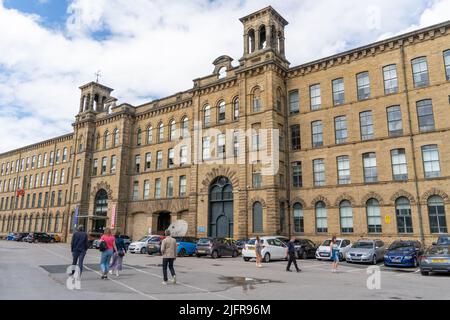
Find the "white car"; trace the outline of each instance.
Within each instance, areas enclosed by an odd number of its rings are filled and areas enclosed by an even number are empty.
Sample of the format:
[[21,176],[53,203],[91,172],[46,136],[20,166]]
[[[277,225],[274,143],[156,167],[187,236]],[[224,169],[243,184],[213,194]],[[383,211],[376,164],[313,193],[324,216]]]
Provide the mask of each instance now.
[[[259,241],[262,241],[262,248],[261,253],[263,262],[267,263],[273,260],[282,260],[286,259],[288,250],[286,245],[276,237],[261,237]],[[256,239],[252,237],[245,245],[242,251],[242,256],[245,261],[256,258],[255,243]]]
[[[320,245],[316,251],[315,255],[317,260],[331,260],[331,251],[330,249],[331,239],[327,239]],[[339,249],[339,256],[340,260],[344,260],[346,256],[346,254],[350,249],[352,244],[350,239],[337,238],[336,241],[338,245]]]
[[138,241],[133,242],[129,245],[128,250],[131,253],[139,253],[143,254],[147,253],[147,247],[149,240],[154,236],[150,235],[149,235],[144,237]]

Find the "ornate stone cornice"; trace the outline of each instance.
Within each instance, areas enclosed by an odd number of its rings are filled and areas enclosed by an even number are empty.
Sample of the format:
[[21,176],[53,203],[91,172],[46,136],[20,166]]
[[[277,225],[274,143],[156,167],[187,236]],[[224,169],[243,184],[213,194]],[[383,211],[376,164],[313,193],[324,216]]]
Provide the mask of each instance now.
[[238,188],[238,183],[239,183],[236,172],[228,167],[220,166],[217,167],[208,172],[202,182],[203,188],[201,189],[201,193],[207,193],[212,182],[218,177],[222,176],[228,178],[231,182],[233,187],[233,191],[236,191]]

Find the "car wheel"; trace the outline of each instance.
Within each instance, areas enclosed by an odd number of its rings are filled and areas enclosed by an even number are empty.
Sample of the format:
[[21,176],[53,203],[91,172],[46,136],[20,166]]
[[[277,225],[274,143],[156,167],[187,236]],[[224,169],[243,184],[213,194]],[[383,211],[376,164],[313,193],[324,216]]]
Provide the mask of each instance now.
[[421,271],[421,274],[424,276],[429,276],[429,272],[425,271]]
[[242,259],[246,262],[250,261],[250,258],[246,257],[245,257]]
[[238,256],[238,252],[237,251],[233,251],[232,256],[234,258],[236,258]]
[[201,258],[202,256],[203,255],[196,254],[196,255],[197,258]]
[[54,243],[55,241],[56,240],[52,239],[51,238],[50,243]]
[[180,250],[179,255],[181,257],[185,257],[186,255],[186,251],[184,248]]
[[343,261],[344,259],[344,257],[342,253],[339,253],[339,261]]
[[306,260],[308,257],[307,252],[304,250],[302,253],[302,257],[300,257],[304,260]]
[[377,265],[377,258],[375,254],[373,257],[372,263],[373,265]]
[[265,263],[269,263],[270,261],[270,254],[268,253],[267,252],[264,256],[263,260]]
[[213,259],[217,259],[219,256],[218,251],[216,250],[212,252],[211,256]]
[[141,248],[140,252],[141,254],[145,254],[147,252],[147,248],[143,247],[144,248]]

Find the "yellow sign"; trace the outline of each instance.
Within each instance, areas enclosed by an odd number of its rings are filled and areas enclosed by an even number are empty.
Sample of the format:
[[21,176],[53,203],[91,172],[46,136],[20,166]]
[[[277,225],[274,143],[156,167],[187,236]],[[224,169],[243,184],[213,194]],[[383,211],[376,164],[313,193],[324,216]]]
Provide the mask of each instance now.
[[386,224],[390,224],[391,222],[391,216],[390,215],[386,215],[385,218],[385,220]]

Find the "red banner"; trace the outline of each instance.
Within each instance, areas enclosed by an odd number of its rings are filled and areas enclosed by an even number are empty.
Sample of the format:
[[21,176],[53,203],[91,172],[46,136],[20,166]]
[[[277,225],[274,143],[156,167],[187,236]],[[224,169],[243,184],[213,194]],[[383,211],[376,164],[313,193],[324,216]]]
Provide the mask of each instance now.
[[116,212],[116,205],[113,205],[112,209],[111,218],[111,228],[113,229],[115,228]]

